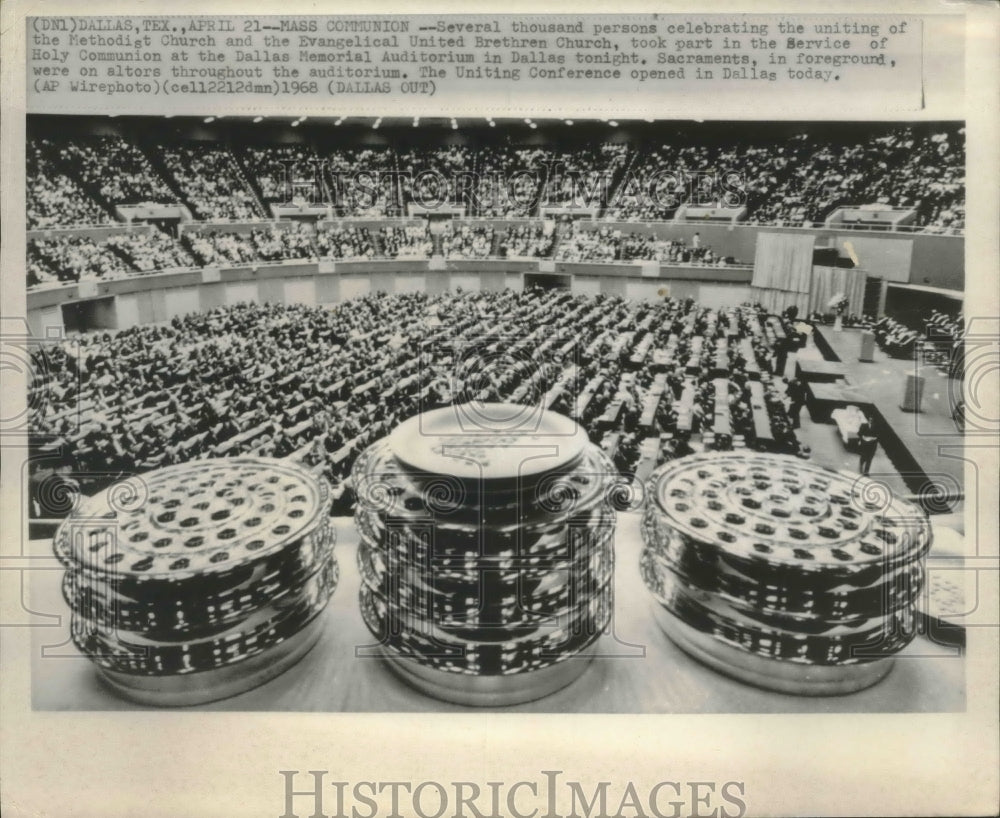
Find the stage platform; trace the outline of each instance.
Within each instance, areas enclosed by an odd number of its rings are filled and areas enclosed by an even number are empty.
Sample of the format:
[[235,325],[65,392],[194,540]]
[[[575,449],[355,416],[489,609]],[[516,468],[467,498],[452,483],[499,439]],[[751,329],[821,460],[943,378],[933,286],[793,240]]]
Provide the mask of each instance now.
[[[796,353],[805,370],[832,371],[841,367],[845,376],[840,380],[808,383],[810,398],[807,405],[814,422],[829,422],[829,412],[838,407],[853,404],[872,414],[881,445],[911,492],[927,492],[932,485],[950,495],[964,491],[963,437],[952,416],[954,404],[962,395],[962,380],[950,378],[935,365],[916,360],[895,359],[876,348],[872,362],[859,362],[862,329],[851,329],[835,332],[832,327],[821,326],[814,329],[815,346],[808,346]],[[916,375],[924,379],[920,412],[904,411],[902,407],[907,375]],[[821,357],[835,366],[815,363]],[[936,500],[934,510],[941,511]]]

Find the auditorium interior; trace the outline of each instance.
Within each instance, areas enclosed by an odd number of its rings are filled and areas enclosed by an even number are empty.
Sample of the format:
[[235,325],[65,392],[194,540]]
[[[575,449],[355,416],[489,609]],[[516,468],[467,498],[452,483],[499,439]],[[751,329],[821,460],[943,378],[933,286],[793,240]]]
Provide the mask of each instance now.
[[[962,122],[739,122],[333,117],[28,116],[26,149],[26,295],[33,368],[28,388],[30,455],[24,476],[24,535],[31,548],[47,554],[80,503],[129,478],[231,458],[271,458],[322,481],[340,580],[323,573],[332,627],[286,672],[238,695],[198,705],[218,709],[402,711],[451,710],[485,702],[417,694],[420,683],[356,658],[375,632],[364,598],[367,544],[360,478],[379,442],[416,417],[456,405],[524,405],[571,419],[618,481],[613,610],[604,622],[597,659],[571,683],[533,699],[513,695],[514,709],[548,712],[889,712],[959,710],[965,707],[961,585],[944,569],[965,553],[965,438],[984,423],[964,393],[966,363],[978,336],[964,309],[965,128]],[[865,485],[917,510],[934,532],[917,609],[919,628],[884,681],[848,695],[805,698],[737,680],[675,633],[667,640],[648,610],[646,556],[661,520],[648,512],[648,481],[690,458],[724,456],[856,474],[869,435],[878,441]],[[65,615],[56,630],[36,629],[32,681],[36,709],[100,710],[143,706],[91,674]],[[68,612],[79,598],[48,571],[32,585],[33,610]],[[526,678],[545,664],[504,656],[503,673]]]

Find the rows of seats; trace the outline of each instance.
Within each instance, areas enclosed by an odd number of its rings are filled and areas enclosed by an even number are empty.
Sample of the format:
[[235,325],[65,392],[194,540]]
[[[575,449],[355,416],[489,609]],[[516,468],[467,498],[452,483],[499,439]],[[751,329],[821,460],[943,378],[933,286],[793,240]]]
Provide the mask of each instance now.
[[227,266],[290,260],[349,259],[427,259],[436,254],[452,259],[507,258],[555,258],[561,261],[629,261],[652,260],[670,263],[720,266],[737,261],[723,258],[696,239],[690,247],[681,239],[660,239],[639,233],[606,227],[596,229],[576,228],[567,220],[560,231],[540,220],[497,228],[487,224],[463,222],[449,225],[435,237],[425,220],[404,226],[392,225],[372,229],[322,221],[311,223],[283,220],[276,222],[257,222],[229,227],[219,223],[186,225],[179,239],[164,231],[110,233],[90,238],[56,232],[45,238],[28,239],[27,276],[29,288],[59,282],[63,283],[196,266]]
[[28,286],[35,286],[57,282],[66,283],[100,278],[109,279],[124,277],[136,270],[117,252],[107,239],[95,239],[85,236],[56,236],[50,238],[29,240],[27,250],[27,264]]
[[246,454],[289,457],[323,472],[350,506],[349,477],[354,458],[368,444],[414,413],[458,401],[511,401],[554,409],[577,418],[624,472],[645,474],[660,460],[700,448],[726,449],[743,447],[801,453],[785,412],[783,380],[776,373],[778,320],[751,306],[719,312],[674,299],[655,304],[532,289],[522,292],[370,295],[332,307],[244,303],[115,332],[94,333],[47,346],[30,393],[32,442],[45,456],[35,465],[49,472],[72,474],[89,491],[122,475],[201,457]]
[[28,140],[26,160],[26,222],[29,229],[57,228],[72,225],[102,224],[111,221],[111,215],[83,190],[77,182],[61,169],[51,155],[55,150],[52,142],[46,139]]
[[136,270],[144,273],[167,269],[197,266],[197,261],[184,247],[170,236],[157,230],[147,233],[123,233],[108,237],[105,242],[106,246],[115,250]]
[[176,203],[179,199],[142,150],[134,143],[120,136],[107,136],[69,139],[61,142],[52,141],[51,154],[63,171],[75,177],[90,194],[107,206],[145,202]]
[[707,140],[681,130],[643,144],[608,143],[526,147],[510,144],[421,148],[387,145],[367,148],[287,145],[191,143],[142,146],[119,135],[30,137],[28,144],[28,226],[89,224],[120,204],[140,202],[185,203],[201,218],[251,219],[275,202],[302,199],[333,207],[340,216],[395,216],[418,201],[468,206],[469,216],[541,216],[543,206],[595,207],[603,217],[624,221],[671,220],[682,204],[747,205],[746,219],[753,224],[817,226],[838,205],[878,204],[915,210],[916,226],[931,232],[960,232],[964,227],[965,129],[956,124],[872,126],[864,136],[806,125],[794,133],[766,138],[734,132],[731,138]]
[[209,144],[166,146],[162,151],[163,162],[183,192],[188,204],[199,218],[209,220],[228,219],[240,221],[253,220],[265,215],[251,190],[245,183],[238,167],[227,149]]
[[682,239],[662,239],[646,234],[609,227],[588,230],[569,228],[560,239],[556,255],[557,260],[574,262],[597,261],[634,261],[649,260],[670,263],[723,266],[727,264],[737,263],[735,259],[728,259],[713,251],[711,247],[701,243],[700,234],[696,233],[690,246]]

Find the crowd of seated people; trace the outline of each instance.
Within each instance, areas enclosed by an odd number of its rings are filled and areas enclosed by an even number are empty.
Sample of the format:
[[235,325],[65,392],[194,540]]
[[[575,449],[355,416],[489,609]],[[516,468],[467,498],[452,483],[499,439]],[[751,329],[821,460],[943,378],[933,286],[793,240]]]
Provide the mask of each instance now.
[[124,233],[111,236],[106,240],[107,246],[115,249],[139,272],[149,272],[174,268],[197,266],[197,261],[181,245],[168,235],[158,230],[154,229],[147,233]]
[[54,284],[58,284],[63,281],[70,282],[72,278],[61,279],[57,269],[50,267],[48,262],[42,257],[33,243],[29,242],[26,254],[26,280],[28,288],[39,287]]
[[964,378],[966,329],[963,314],[954,315],[934,309],[924,321],[924,339],[922,349],[922,358],[925,362],[937,364],[949,373],[949,377]]
[[889,357],[912,359],[923,341],[923,334],[890,317],[885,316],[874,323],[872,327],[878,345]]
[[[634,471],[641,442],[674,456],[699,447],[749,447],[798,452],[797,443],[783,413],[780,384],[770,374],[760,308],[745,307],[721,313],[672,299],[654,304],[528,288],[523,292],[374,294],[330,308],[244,303],[173,318],[170,322],[84,335],[46,350],[46,376],[31,385],[32,444],[45,447],[47,466],[104,479],[201,457],[247,454],[286,456],[317,468],[342,492],[358,452],[412,414],[456,401],[491,400],[538,403],[576,417],[624,471]],[[764,428],[749,406],[755,383],[770,394]],[[517,363],[494,370],[480,363],[498,358]]]
[[232,231],[214,230],[189,230],[182,233],[181,241],[202,265],[239,265],[261,260],[249,234]]
[[273,225],[256,227],[250,231],[250,237],[257,250],[260,258],[266,261],[279,261],[289,259],[307,259],[316,257],[316,250],[313,244],[313,229],[302,223],[293,221],[285,223],[280,227]]
[[767,157],[776,153],[773,146],[757,148],[762,158],[758,164],[763,174],[757,177],[758,183],[749,187],[752,204],[749,222],[761,224],[818,225],[838,205],[880,204],[916,210],[916,224],[936,229],[961,229],[964,210],[964,128],[942,128],[934,133],[917,134],[912,127],[903,126],[865,141],[840,142],[829,139],[817,140],[816,134],[798,134],[782,147],[780,162]]
[[730,263],[727,259],[702,243],[697,233],[690,246],[682,239],[660,239],[653,235],[624,231],[606,225],[595,230],[573,229],[572,225],[561,237],[555,258],[562,261],[618,261],[653,260],[667,263],[724,266]]
[[109,213],[83,191],[68,175],[58,168],[48,155],[54,151],[52,141],[45,139],[28,139],[26,146],[26,220],[28,229],[41,229],[71,225],[102,224],[111,221]]
[[462,187],[459,182],[461,173],[474,171],[473,153],[469,148],[458,146],[445,146],[435,149],[403,151],[399,156],[399,166],[404,202],[422,203],[429,206],[442,204],[457,205],[464,204]]
[[551,256],[553,245],[553,237],[551,231],[547,234],[543,226],[534,224],[524,224],[508,227],[499,239],[498,252],[499,257],[514,258],[546,258]]
[[562,207],[603,207],[611,198],[613,181],[616,172],[626,160],[628,149],[624,144],[607,143],[596,147],[583,146],[571,151],[555,151],[545,158],[549,164],[546,183],[542,201],[543,205]]
[[797,226],[819,226],[836,206],[878,204],[916,210],[916,224],[931,232],[958,232],[964,226],[964,128],[947,126],[916,129],[910,126],[896,126],[864,139],[803,132],[780,141],[732,140],[729,144],[707,143],[693,146],[676,140],[643,149],[618,190],[606,215],[617,220],[664,220],[672,218],[680,204],[689,203],[712,206],[747,205],[749,223]]
[[324,183],[320,160],[310,146],[301,145],[245,146],[243,153],[245,165],[258,186],[265,202],[290,202],[298,198],[314,203],[329,203],[329,196]]
[[[765,137],[750,133],[703,139],[682,132],[634,146],[579,143],[571,151],[559,146],[521,146],[508,142],[495,145],[424,148],[314,148],[310,145],[236,146],[251,178],[247,185],[228,149],[204,143],[162,148],[160,156],[185,197],[207,217],[252,218],[261,216],[252,188],[256,185],[268,202],[288,197],[283,185],[288,172],[308,198],[337,208],[338,215],[397,216],[413,201],[468,205],[470,216],[538,216],[540,205],[604,205],[601,217],[621,221],[671,220],[680,205],[746,206],[748,223],[817,227],[837,206],[874,204],[915,210],[915,226],[928,232],[957,233],[965,226],[965,129],[957,124],[880,125],[863,133],[805,126],[796,134]],[[137,146],[121,136],[53,138],[32,138],[28,167],[29,203],[39,224],[55,218],[64,226],[91,221],[115,204],[145,201],[175,202],[177,198]],[[97,211],[81,203],[73,184],[98,197]]]
[[177,198],[138,147],[120,136],[102,136],[90,138],[69,140],[57,147],[58,159],[63,167],[70,168],[84,184],[97,191],[109,205],[149,202],[166,203],[177,203]]
[[925,332],[929,340],[936,340],[940,339],[949,342],[957,341],[964,337],[965,330],[964,319],[961,314],[953,315],[933,308],[930,314],[925,320]]
[[[427,224],[382,227],[374,235],[366,228],[332,226],[321,220],[314,229],[306,223],[283,221],[276,224],[256,224],[249,230],[207,228],[194,224],[186,230],[179,242],[163,231],[123,233],[104,239],[79,242],[62,236],[50,240],[39,248],[29,252],[28,287],[54,280],[76,281],[82,271],[84,277],[105,277],[132,269],[144,272],[203,265],[235,265],[264,261],[329,258],[383,258],[428,259],[435,253],[435,243]],[[594,230],[576,229],[569,223],[559,240],[556,258],[562,261],[620,261],[655,260],[669,263],[723,266],[731,262],[696,240],[689,246],[681,239],[666,240],[604,226]],[[447,258],[550,258],[558,235],[539,221],[506,227],[501,233],[489,225],[459,221],[441,235],[441,251]],[[71,255],[69,266],[58,267],[67,253]],[[54,248],[65,244],[68,249],[61,255]]]
[[163,161],[200,218],[209,219],[251,220],[263,216],[253,195],[246,186],[231,155],[225,148],[209,144],[169,146],[162,149]]
[[[848,313],[845,311],[840,317],[842,326],[846,328],[869,328],[874,323],[874,319],[869,315],[865,314],[859,315],[855,313]],[[814,311],[807,316],[810,323],[827,325],[834,324],[838,316],[835,312],[826,312]]]
[[390,258],[411,259],[425,259],[431,257],[433,250],[433,241],[426,223],[419,225],[411,225],[404,227],[384,227],[379,230],[379,241],[382,247],[383,255]]
[[543,196],[543,204],[560,207],[602,207],[610,200],[615,172],[625,163],[629,149],[623,144],[606,143],[595,148],[582,147],[576,150],[555,152],[549,160],[552,164]]
[[317,251],[313,241],[314,235],[311,227],[297,222],[282,222],[281,226],[269,224],[258,225],[245,232],[216,230],[186,230],[181,239],[191,252],[203,265],[231,264],[235,265],[262,261],[273,262],[294,259],[317,259]]
[[362,227],[342,227],[338,228],[327,226],[321,224],[316,233],[315,239],[320,257],[333,258],[374,258],[377,254],[377,250],[369,229]]
[[[108,239],[97,240],[84,236],[61,236],[44,239],[33,239],[28,242],[29,276],[29,286],[33,283],[31,279],[32,275],[38,277],[47,269],[54,275],[56,280],[65,283],[84,280],[120,278],[129,275],[132,269],[122,256],[117,253]],[[40,277],[37,283],[52,282],[52,277]]]
[[494,227],[487,225],[474,225],[465,223],[460,225],[457,229],[453,227],[443,235],[442,240],[443,255],[447,258],[469,259],[478,258],[486,258],[492,255],[495,232]]
[[333,202],[342,215],[379,217],[384,216],[398,216],[402,214],[402,195],[398,178],[392,175],[398,172],[398,159],[395,151],[387,148],[371,148],[355,149],[342,148],[319,153],[325,172],[324,180]]
[[605,214],[609,218],[619,221],[661,221],[673,218],[679,205],[688,200],[689,179],[686,166],[681,157],[683,152],[679,145],[664,144],[656,147],[651,146],[640,152],[631,166],[628,173],[616,190]]
[[542,149],[516,149],[510,146],[500,146],[482,150],[477,158],[475,184],[465,195],[468,202],[470,214],[488,217],[521,217],[533,215],[537,209],[540,192],[542,162],[548,154]]
[[921,362],[940,366],[942,372],[953,378],[963,378],[965,373],[965,323],[962,315],[953,315],[934,309],[923,321],[923,327],[918,330],[894,318],[886,316],[876,321],[869,320],[868,324],[874,333],[878,345],[888,356],[910,360],[919,355]]

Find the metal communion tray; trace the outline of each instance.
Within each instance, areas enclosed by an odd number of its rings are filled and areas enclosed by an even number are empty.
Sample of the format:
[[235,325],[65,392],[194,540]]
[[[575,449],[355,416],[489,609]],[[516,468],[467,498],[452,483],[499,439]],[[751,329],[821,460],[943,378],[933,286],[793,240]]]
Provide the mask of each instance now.
[[506,675],[492,675],[488,676],[458,673],[432,668],[398,655],[391,650],[383,649],[384,654],[393,670],[410,685],[426,695],[445,701],[468,706],[489,707],[501,707],[533,701],[547,696],[569,685],[582,675],[593,657],[592,648],[588,649],[555,664],[537,670]]
[[231,697],[255,688],[280,675],[300,661],[314,646],[324,631],[326,619],[321,613],[293,636],[255,657],[217,669],[182,675],[146,676],[123,673],[98,667],[98,675],[108,686],[127,699],[145,705],[168,707],[193,706]]
[[654,601],[651,606],[654,618],[667,636],[684,651],[706,665],[735,679],[763,688],[789,694],[808,696],[844,695],[862,690],[875,684],[887,675],[893,666],[894,658],[888,657],[865,663],[845,665],[817,665],[772,659],[749,653],[730,646],[686,624]]

